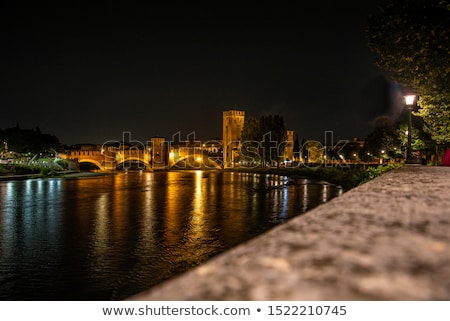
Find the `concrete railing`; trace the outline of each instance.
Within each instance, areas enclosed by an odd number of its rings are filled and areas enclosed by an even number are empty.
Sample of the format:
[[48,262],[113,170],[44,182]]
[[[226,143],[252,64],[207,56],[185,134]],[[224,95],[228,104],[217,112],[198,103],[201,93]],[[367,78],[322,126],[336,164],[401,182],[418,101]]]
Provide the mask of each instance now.
[[267,232],[214,258],[202,265],[182,275],[134,296],[128,300],[339,300],[450,300],[450,167],[431,167],[408,165],[400,169],[389,172]]

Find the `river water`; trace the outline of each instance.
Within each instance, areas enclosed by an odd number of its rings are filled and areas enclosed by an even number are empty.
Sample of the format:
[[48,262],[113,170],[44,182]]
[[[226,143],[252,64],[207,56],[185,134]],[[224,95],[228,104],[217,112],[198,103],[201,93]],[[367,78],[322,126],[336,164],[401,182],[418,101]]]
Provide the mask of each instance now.
[[301,179],[294,185],[282,186],[288,182],[286,177],[271,175],[209,171],[169,171],[165,172],[123,172],[113,175],[74,179],[58,178],[0,181],[0,300],[120,300],[144,290],[204,262],[213,256],[247,240],[342,193],[341,189],[333,185]]

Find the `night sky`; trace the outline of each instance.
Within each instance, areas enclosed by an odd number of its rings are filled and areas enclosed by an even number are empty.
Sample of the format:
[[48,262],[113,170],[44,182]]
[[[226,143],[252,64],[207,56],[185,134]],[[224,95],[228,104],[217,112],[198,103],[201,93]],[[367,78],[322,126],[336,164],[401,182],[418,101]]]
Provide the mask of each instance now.
[[63,144],[100,143],[111,140],[121,140],[123,131],[130,131],[133,139],[144,142],[153,136],[163,136],[169,140],[179,130],[182,137],[194,131],[198,140],[222,138],[222,111],[230,109],[244,110],[248,116],[280,114],[285,118],[288,128],[293,129],[300,139],[323,140],[324,131],[333,131],[336,139],[364,138],[372,129],[373,119],[391,111],[390,98],[392,86],[375,65],[373,55],[367,47],[364,30],[368,14],[378,11],[376,1],[315,1],[304,8],[294,7],[211,8],[135,6],[123,1],[124,8],[110,4],[69,7],[67,2],[61,2],[60,7],[50,6],[28,7],[22,2],[3,1],[0,7],[0,55],[1,59],[0,84],[0,129],[14,127],[18,122],[23,129],[39,126],[42,132],[56,135]]

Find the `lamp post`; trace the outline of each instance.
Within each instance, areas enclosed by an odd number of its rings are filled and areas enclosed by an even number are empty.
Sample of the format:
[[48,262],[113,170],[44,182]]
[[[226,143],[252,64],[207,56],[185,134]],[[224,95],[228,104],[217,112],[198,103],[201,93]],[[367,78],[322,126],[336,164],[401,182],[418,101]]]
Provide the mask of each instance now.
[[404,95],[406,105],[408,110],[408,119],[407,150],[405,164],[418,164],[419,162],[418,158],[413,158],[411,144],[412,146],[412,111],[414,107],[416,98],[416,95],[406,95],[405,97]]

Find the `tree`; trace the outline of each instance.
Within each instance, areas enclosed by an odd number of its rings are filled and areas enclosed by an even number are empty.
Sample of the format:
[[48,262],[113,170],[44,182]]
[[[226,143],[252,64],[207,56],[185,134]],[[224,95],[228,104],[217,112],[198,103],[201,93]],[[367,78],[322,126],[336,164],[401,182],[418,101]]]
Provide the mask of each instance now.
[[345,160],[356,160],[359,156],[359,152],[361,149],[360,144],[356,141],[352,141],[347,143],[339,150],[339,154],[343,156]]
[[449,95],[444,95],[447,97],[439,97],[439,95],[425,95],[421,96],[420,103],[421,108],[419,110],[416,114],[422,117],[424,121],[424,130],[430,134],[432,139],[439,145],[450,142],[450,102]]
[[266,162],[270,162],[274,161],[278,164],[283,154],[279,151],[279,147],[287,140],[287,129],[283,117],[279,115],[269,115],[267,116],[261,116],[259,119],[254,117],[248,118],[244,125],[242,132],[241,152],[242,156],[248,160],[255,157],[256,152],[259,157],[258,162],[259,160],[264,167]]
[[[414,112],[412,116],[411,149],[413,151],[420,151],[424,156],[425,154],[428,161],[436,145],[436,141],[431,138],[431,136],[425,127],[425,122],[423,118],[416,115]],[[396,127],[398,128],[398,135],[404,149],[406,148],[408,139],[408,125],[409,119],[408,111],[404,110],[399,116]]]
[[[425,149],[428,147],[426,139],[423,137],[423,133],[420,129],[413,126],[412,129],[411,138],[412,136],[411,143],[411,150],[414,151],[420,151]],[[402,144],[402,146],[406,146],[408,138],[407,131],[408,133],[408,125],[406,124],[402,124],[400,125],[399,134],[399,138]]]
[[415,89],[420,96],[419,105],[421,109],[417,114],[424,118],[425,129],[437,142],[442,144],[450,142],[450,131],[441,124],[450,124],[449,104],[450,100],[450,2],[446,0],[381,0],[381,13],[370,18],[367,31],[369,46],[377,55],[377,64],[390,74],[392,79],[405,87]]
[[299,142],[298,134],[296,134],[293,146],[293,150],[294,160],[298,160],[300,157],[301,150]]
[[[430,134],[430,138],[435,142],[435,162],[438,162],[440,155],[443,155],[446,146],[450,141],[450,95],[427,95],[421,96],[421,100],[419,102],[421,107],[416,114],[422,117],[424,122],[423,130]],[[444,147],[440,150],[439,146]]]
[[370,161],[374,157],[378,158],[386,156],[392,158],[397,158],[399,150],[401,145],[397,132],[396,127],[392,120],[388,118],[379,118],[376,123],[374,131],[367,136],[363,147],[359,152],[359,158],[365,161]]
[[245,122],[242,130],[241,137],[241,143],[239,159],[251,163],[261,163],[260,142],[262,135],[260,131],[260,124],[259,120],[255,117],[249,117]]
[[382,0],[381,4],[382,14],[370,16],[368,28],[369,47],[378,55],[377,62],[379,66],[390,73],[393,79],[403,85],[435,92],[448,91],[450,68],[450,4],[448,0],[433,1],[425,0]]
[[42,134],[38,126],[37,130],[31,129],[21,129],[17,123],[16,127],[10,128],[5,129],[4,131],[0,131],[0,142],[7,142],[9,149],[16,152],[21,153],[29,153],[27,152],[36,153],[43,152],[47,151],[51,149],[58,149],[61,145],[58,138],[56,136],[48,134]]
[[311,163],[320,163],[323,161],[324,151],[324,147],[320,142],[316,141],[306,141],[304,145],[303,144],[305,151],[304,156],[306,164]]

